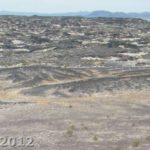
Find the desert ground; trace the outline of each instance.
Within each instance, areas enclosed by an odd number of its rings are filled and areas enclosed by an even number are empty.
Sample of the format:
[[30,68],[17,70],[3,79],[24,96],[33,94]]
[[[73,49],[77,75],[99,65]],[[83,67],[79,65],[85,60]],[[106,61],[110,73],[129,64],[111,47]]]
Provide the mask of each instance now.
[[[27,17],[1,16],[0,19],[0,149],[9,150],[13,149],[20,150],[77,150],[149,150],[150,144],[150,62],[150,22],[140,19],[98,18],[64,17],[37,17],[39,16]],[[5,138],[11,138],[17,140],[16,144],[4,143]],[[24,138],[22,145],[18,145],[18,140]]]

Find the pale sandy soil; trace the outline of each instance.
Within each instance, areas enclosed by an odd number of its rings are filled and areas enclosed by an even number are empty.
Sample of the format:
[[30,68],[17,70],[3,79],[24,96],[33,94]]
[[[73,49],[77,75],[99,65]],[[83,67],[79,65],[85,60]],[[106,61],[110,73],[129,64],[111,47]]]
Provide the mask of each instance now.
[[32,150],[77,150],[75,149],[84,150],[149,150],[150,144],[150,98],[149,100],[150,95],[149,91],[143,90],[139,91],[137,90],[117,92],[112,93],[104,92],[100,94],[87,97],[58,98],[52,98],[49,96],[45,97],[33,96],[26,96],[19,94],[19,91],[15,91],[11,90],[11,91],[0,92],[0,98],[1,102],[0,109],[0,123],[1,127],[0,132],[1,137],[30,137],[34,138],[34,147],[4,147],[0,148],[6,150],[12,149],[21,150],[31,149]]

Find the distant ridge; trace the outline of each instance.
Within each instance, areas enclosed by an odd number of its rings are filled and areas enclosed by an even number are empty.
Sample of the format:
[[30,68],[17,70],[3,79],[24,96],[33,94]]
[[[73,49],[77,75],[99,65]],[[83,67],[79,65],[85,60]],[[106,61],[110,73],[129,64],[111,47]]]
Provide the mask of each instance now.
[[3,16],[12,16],[10,15],[15,16],[35,16],[33,15],[42,16],[81,16],[86,17],[84,16],[89,16],[91,12],[73,12],[59,13],[45,13],[31,12],[16,12],[4,11],[0,11],[0,15]]
[[138,18],[150,20],[150,12],[136,13],[132,12],[134,13],[128,13],[120,12],[116,12],[102,11],[96,11],[92,12],[89,16],[90,17],[110,17],[125,18]]
[[23,16],[31,16],[35,15],[40,16],[73,16],[90,17],[107,17],[124,18],[139,18],[143,19],[150,20],[150,12],[136,13],[136,12],[131,13],[117,12],[101,11],[85,12],[87,11],[76,12],[60,13],[45,13],[29,12],[14,12],[4,11],[0,11],[0,15],[6,15]]

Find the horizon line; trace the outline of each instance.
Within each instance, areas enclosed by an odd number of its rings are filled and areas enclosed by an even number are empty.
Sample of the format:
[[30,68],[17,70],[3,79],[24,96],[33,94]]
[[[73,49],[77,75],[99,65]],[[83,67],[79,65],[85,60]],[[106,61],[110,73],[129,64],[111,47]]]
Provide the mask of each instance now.
[[117,11],[103,10],[96,10],[90,11],[86,10],[88,11],[84,10],[78,11],[73,11],[59,12],[44,12],[30,11],[18,11],[4,10],[0,10],[0,12],[4,12],[15,13],[32,13],[47,14],[59,14],[74,13],[90,13],[98,11],[106,12],[117,13],[126,13],[124,14],[135,13],[139,14],[146,13],[150,13],[150,11],[146,11],[136,12],[137,11],[133,12],[132,11],[128,12],[122,11]]

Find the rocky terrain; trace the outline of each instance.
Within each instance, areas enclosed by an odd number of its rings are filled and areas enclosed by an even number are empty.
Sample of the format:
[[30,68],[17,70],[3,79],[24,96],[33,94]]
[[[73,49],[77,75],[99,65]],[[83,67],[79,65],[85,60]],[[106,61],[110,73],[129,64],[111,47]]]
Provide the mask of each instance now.
[[29,17],[1,16],[0,19],[0,113],[0,122],[1,126],[0,137],[30,137],[34,138],[34,147],[2,147],[2,149],[26,149],[47,150],[51,149],[60,150],[72,150],[76,149],[83,150],[129,150],[127,149],[149,150],[150,142],[150,93],[149,95],[150,84],[150,22],[139,19],[95,18],[67,17],[41,17],[35,16]]

